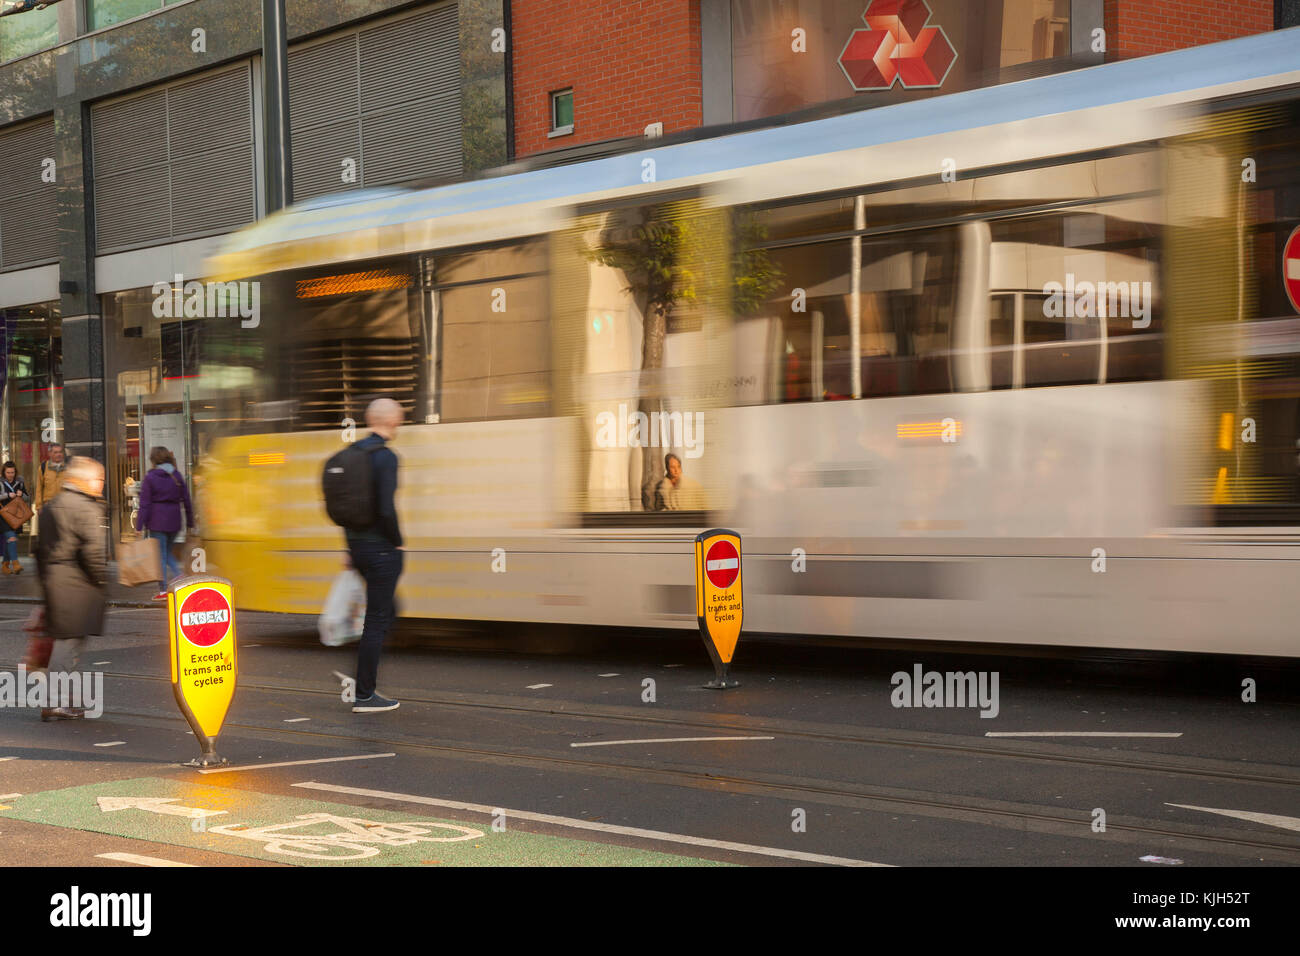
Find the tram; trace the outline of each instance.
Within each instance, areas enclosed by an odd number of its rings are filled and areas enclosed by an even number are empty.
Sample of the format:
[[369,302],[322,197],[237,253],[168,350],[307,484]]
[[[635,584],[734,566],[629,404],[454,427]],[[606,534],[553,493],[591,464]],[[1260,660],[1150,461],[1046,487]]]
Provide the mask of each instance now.
[[[204,454],[200,505],[208,566],[231,578],[243,608],[317,614],[346,552],[320,498],[320,466],[343,442],[362,435],[365,403],[388,394],[408,410],[394,447],[401,460],[398,506],[408,553],[397,599],[404,617],[693,629],[693,537],[705,527],[734,527],[745,539],[746,630],[775,634],[1297,656],[1300,613],[1300,321],[1283,295],[1281,248],[1300,220],[1300,77],[1294,29],[922,101],[687,142],[646,141],[615,156],[427,189],[351,192],[301,203],[233,235],[208,268],[215,282],[259,282],[258,397]],[[672,457],[684,477],[664,485]]]

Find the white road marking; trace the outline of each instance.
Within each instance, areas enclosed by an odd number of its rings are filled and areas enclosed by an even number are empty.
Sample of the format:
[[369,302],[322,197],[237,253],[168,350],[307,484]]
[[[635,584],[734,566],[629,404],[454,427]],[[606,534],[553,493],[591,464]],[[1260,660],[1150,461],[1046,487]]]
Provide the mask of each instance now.
[[97,803],[101,812],[114,812],[131,809],[144,810],[155,814],[180,816],[194,819],[227,814],[226,810],[214,810],[176,805],[177,798],[167,798],[120,796],[97,797]]
[[1133,738],[1177,738],[1183,736],[1181,732],[1176,733],[1164,732],[1089,732],[1073,731],[1071,732],[986,732],[985,737],[1110,737]]
[[528,685],[527,689],[540,689],[550,687],[554,685],[547,683],[540,683],[533,685]]
[[253,644],[245,644],[241,646],[246,649],[248,648],[257,647],[263,646],[261,644],[255,643]]
[[665,842],[681,843],[696,846],[835,865],[861,867],[886,867],[892,865],[847,858],[694,837],[680,834],[607,824],[527,811],[507,809],[451,800],[312,782],[293,783],[294,787],[393,800],[467,811],[491,815],[504,813],[510,819],[523,820]]
[[1300,818],[1258,812],[1233,810],[1167,803],[1165,805],[1217,814],[1291,830],[1300,831]]
[[299,722],[308,721],[312,718],[304,717],[300,717],[298,718],[294,718],[284,719],[283,723],[284,722]]
[[19,757],[15,756],[0,756],[0,762],[15,760],[20,759]]
[[395,757],[396,753],[382,753],[380,754],[370,754],[272,763],[234,767],[222,767],[199,769],[199,774],[226,773],[323,763]]
[[618,745],[679,742],[723,741],[758,740],[774,740],[773,736],[714,736],[712,737],[660,738],[571,743],[569,747],[588,747]]
[[100,742],[93,745],[97,747],[112,747],[121,745],[125,745],[126,741],[118,741]]
[[683,666],[682,664],[665,664],[664,667],[667,668],[675,668]]
[[112,661],[104,660],[102,661],[96,661],[92,662],[92,666],[98,666],[111,664]]
[[23,795],[20,793],[11,793],[7,794],[0,795],[0,800],[12,799],[13,798],[20,797]]
[[96,858],[106,859],[118,862],[134,864],[151,867],[192,867],[196,865],[186,863],[128,853],[105,853],[96,855]]
[[608,678],[620,676],[620,673],[605,673],[597,675],[602,678]]
[[1163,857],[1155,855],[1147,855],[1139,858],[1140,861],[1144,862],[1174,865],[1179,865],[1184,862],[1180,859]]

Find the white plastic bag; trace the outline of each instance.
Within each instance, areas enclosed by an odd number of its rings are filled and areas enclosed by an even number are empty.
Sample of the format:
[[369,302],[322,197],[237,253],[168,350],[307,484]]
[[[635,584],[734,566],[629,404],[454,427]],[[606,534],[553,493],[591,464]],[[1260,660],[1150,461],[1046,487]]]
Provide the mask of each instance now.
[[329,646],[338,646],[359,640],[363,631],[366,605],[366,591],[364,579],[354,570],[347,570],[340,573],[333,582],[323,610],[318,620],[318,628],[322,644]]

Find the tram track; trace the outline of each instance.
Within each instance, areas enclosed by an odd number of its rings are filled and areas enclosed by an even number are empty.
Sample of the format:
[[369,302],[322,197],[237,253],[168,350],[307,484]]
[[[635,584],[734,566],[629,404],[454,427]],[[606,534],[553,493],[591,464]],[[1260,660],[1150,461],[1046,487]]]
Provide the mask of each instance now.
[[[532,766],[709,789],[721,789],[772,797],[843,805],[880,812],[913,813],[975,823],[999,825],[1063,835],[1076,835],[1089,821],[1082,811],[1073,816],[1024,805],[1012,806],[999,801],[938,799],[872,787],[848,787],[833,782],[760,775],[745,776],[615,761],[603,762],[534,752],[460,746],[401,738],[366,736],[305,729],[272,727],[260,724],[232,722],[226,728],[333,745],[372,745],[385,752],[416,752],[463,759],[486,760],[518,766]],[[1107,832],[1128,835],[1134,843],[1140,840],[1173,839],[1211,847],[1282,854],[1287,862],[1300,864],[1300,841],[1280,842],[1257,838],[1242,832],[1207,827],[1179,828],[1112,819],[1107,823]],[[158,720],[157,714],[116,712],[119,716]]]
[[[1068,752],[1061,748],[1046,751],[1039,745],[978,744],[932,739],[942,735],[917,732],[878,731],[874,733],[851,733],[809,729],[782,720],[754,720],[686,718],[675,715],[631,713],[614,708],[580,705],[576,710],[536,704],[402,694],[403,703],[522,714],[540,714],[580,719],[596,719],[685,730],[732,731],[830,743],[892,747],[981,758],[990,757],[1072,765],[1098,769],[1166,773],[1182,777],[1225,780],[1251,784],[1300,788],[1300,768],[1269,767],[1291,773],[1252,773],[1237,764],[1211,758],[1194,758],[1199,761],[1223,766],[1192,766],[1184,758],[1148,752],[1134,752],[1129,760],[1119,756]],[[286,684],[251,681],[242,678],[239,687],[277,694],[292,694],[338,700],[338,691]],[[169,677],[104,671],[106,677],[170,684]]]
[[[549,769],[699,789],[719,790],[903,814],[912,814],[1061,835],[1077,835],[1089,822],[1086,812],[975,797],[963,797],[753,771],[734,773],[659,764],[653,766],[615,754],[598,760],[520,748],[429,741],[401,735],[387,736],[269,725],[250,721],[229,721],[226,730],[332,748],[362,745],[390,751]],[[1164,754],[1136,753],[1129,759],[1091,754],[1076,754],[918,739],[919,735],[857,734],[800,729],[778,721],[694,718],[674,715],[645,715],[581,706],[579,710],[523,703],[402,695],[405,703],[523,715],[548,715],[689,730],[767,732],[781,738],[851,745],[909,748],[972,757],[1055,763],[1093,769],[1233,781],[1250,785],[1300,787],[1300,770],[1295,774],[1188,765]],[[1133,843],[1174,840],[1223,852],[1255,856],[1262,851],[1282,857],[1281,862],[1300,864],[1300,840],[1270,839],[1256,831],[1204,826],[1172,827],[1153,820],[1127,819],[1113,813],[1105,831]],[[243,680],[241,690],[335,700],[338,692],[275,682]],[[150,722],[176,723],[177,717],[148,712],[113,710],[113,716]],[[106,671],[109,678],[168,684],[168,677]]]

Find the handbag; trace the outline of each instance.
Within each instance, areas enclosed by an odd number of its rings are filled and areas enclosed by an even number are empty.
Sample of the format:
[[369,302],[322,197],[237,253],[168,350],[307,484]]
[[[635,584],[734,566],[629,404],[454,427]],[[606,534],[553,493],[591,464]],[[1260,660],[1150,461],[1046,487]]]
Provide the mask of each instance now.
[[33,513],[31,508],[21,496],[14,496],[0,511],[0,516],[13,530],[17,531],[31,518]]
[[147,538],[124,541],[117,548],[117,557],[119,581],[123,586],[134,586],[162,581],[161,554],[157,539]]

